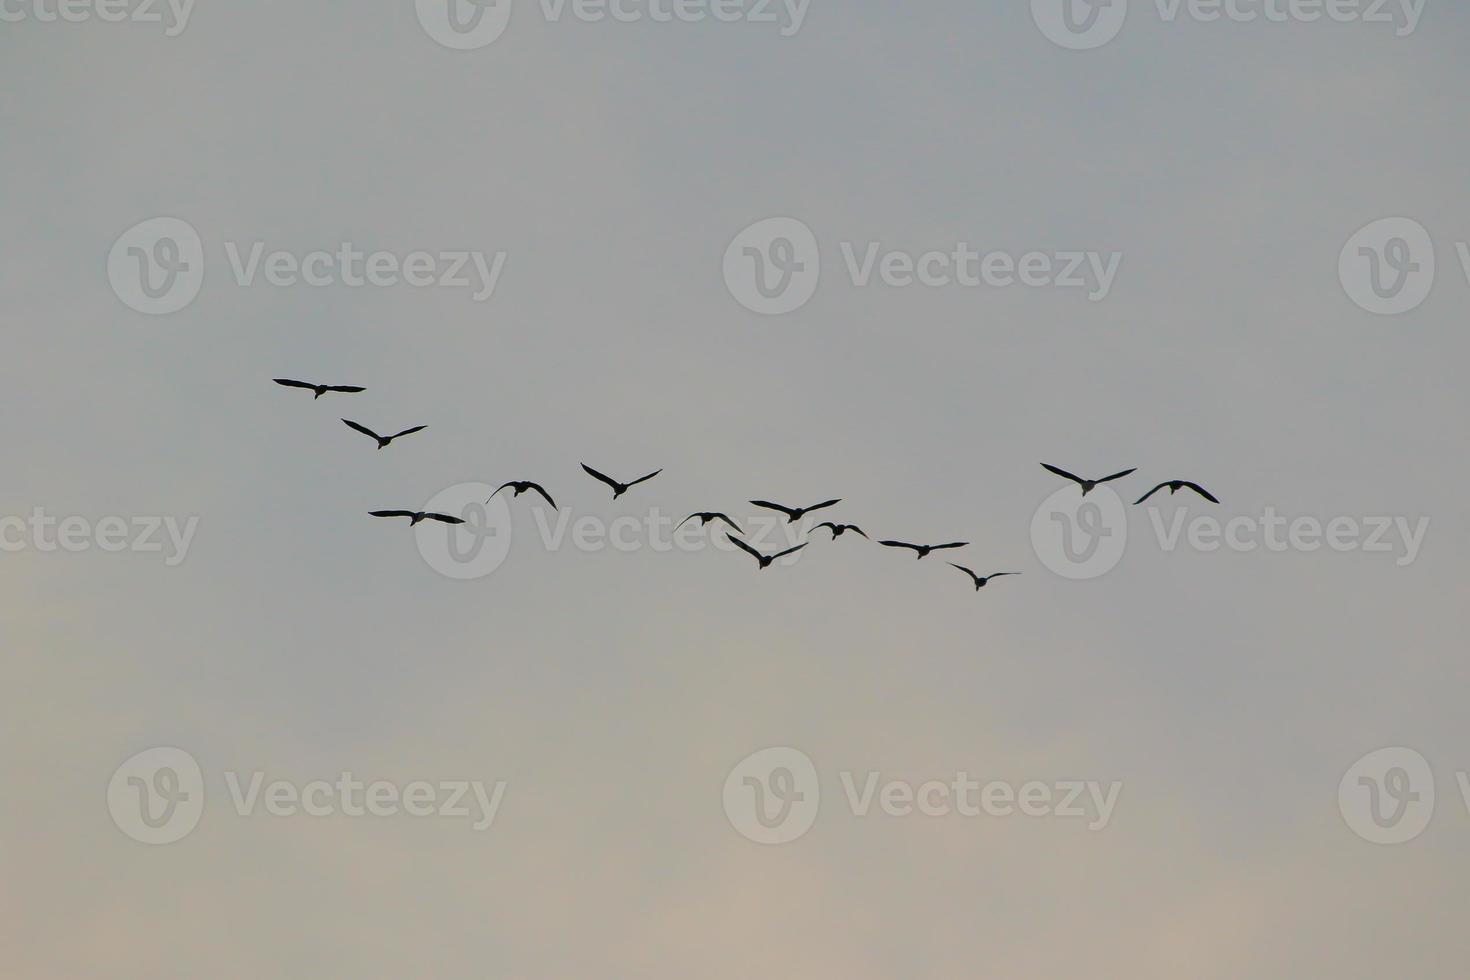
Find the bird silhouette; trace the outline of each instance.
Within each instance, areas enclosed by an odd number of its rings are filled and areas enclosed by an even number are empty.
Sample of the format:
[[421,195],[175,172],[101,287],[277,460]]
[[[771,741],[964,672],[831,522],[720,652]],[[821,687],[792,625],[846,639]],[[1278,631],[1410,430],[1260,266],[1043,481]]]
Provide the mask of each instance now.
[[282,386],[310,390],[314,392],[314,400],[318,399],[324,394],[329,392],[346,393],[357,393],[365,391],[365,387],[355,386],[315,384],[288,379],[273,379],[275,383]]
[[839,524],[831,522],[824,522],[811,529],[814,531],[823,528],[827,528],[831,530],[833,541],[840,537],[845,533],[849,531],[853,532],[865,538],[869,537],[859,526],[848,524]]
[[980,576],[970,569],[950,562],[952,568],[953,567],[960,570],[968,575],[973,581],[977,592],[988,584],[990,580],[999,577],[1010,575],[1018,575],[1022,573],[1010,572],[1004,572],[994,573],[988,576]]
[[486,503],[488,504],[495,495],[507,488],[513,488],[516,497],[528,491],[536,491],[555,510],[559,509],[547,491],[540,485],[531,481],[511,481],[504,484],[491,494]]
[[421,431],[427,427],[422,424],[402,431],[391,436],[382,436],[362,425],[351,420],[341,419],[347,426],[376,440],[378,444],[377,448],[381,450],[398,438]]
[[766,569],[777,560],[799,551],[806,547],[807,543],[801,544],[771,556],[764,555],[743,541],[727,534],[727,539],[758,561],[760,570]]
[[840,498],[801,508],[791,508],[772,502],[760,500],[748,501],[754,506],[776,511],[787,515],[789,523],[794,523],[800,520],[809,513],[836,505],[841,502]]
[[661,473],[662,469],[627,483],[622,483],[582,463],[582,467],[585,472],[613,489],[613,496],[616,500],[634,486],[652,479]]
[[917,557],[920,561],[934,551],[959,548],[967,546],[968,542],[962,542],[934,545],[919,545],[896,541],[886,540],[878,542],[884,546],[913,550],[917,552]]
[[466,523],[463,519],[441,514],[429,512],[419,512],[404,510],[385,510],[370,512],[370,516],[381,518],[398,518],[407,517],[411,519],[411,527],[425,520],[431,520],[453,525],[457,525]]
[[1185,488],[1192,490],[1210,502],[1218,504],[1219,500],[1212,494],[1197,484],[1189,481],[1177,480],[1172,480],[1160,484],[1141,497],[1135,502],[1135,506],[1143,503],[1156,493],[1167,487],[1172,495]]
[[1042,462],[1041,465],[1047,470],[1066,479],[1076,483],[1080,486],[1084,496],[1100,485],[1109,482],[1128,476],[1136,471],[1136,467],[1096,480],[1090,480],[1079,477],[1066,471]]
[[676,527],[676,531],[690,521],[698,519],[702,527],[716,520],[722,521],[740,534],[744,534],[743,530],[727,515],[717,512],[699,512],[689,516]]

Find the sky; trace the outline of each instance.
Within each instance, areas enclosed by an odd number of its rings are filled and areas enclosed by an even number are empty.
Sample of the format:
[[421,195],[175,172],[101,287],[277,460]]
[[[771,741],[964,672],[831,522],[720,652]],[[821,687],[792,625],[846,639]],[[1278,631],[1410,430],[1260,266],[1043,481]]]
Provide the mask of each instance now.
[[[713,7],[624,0],[624,20],[548,0],[506,0],[468,35],[446,28],[447,4],[147,4],[0,2],[0,320],[8,342],[0,366],[0,650],[0,964],[14,978],[356,977],[1459,977],[1467,954],[1470,753],[1465,419],[1470,205],[1463,194],[1470,11],[1440,0],[1363,23],[1369,5],[1237,1],[1238,20],[1155,0],[1091,9],[1101,26],[1058,44],[1049,4],[843,1]],[[707,509],[804,551],[764,571],[711,530],[668,526]],[[462,528],[372,519],[369,510],[443,507],[471,522]],[[751,499],[800,504],[843,499],[794,527],[763,519]],[[1114,269],[1104,288],[1056,285],[1070,255]],[[939,257],[970,248],[993,263],[975,286]],[[1051,533],[1068,521],[1076,544],[1098,533],[1102,557],[1076,562]],[[560,512],[524,496],[482,494],[519,478],[544,483]],[[1088,477],[1138,470],[1085,496],[1040,462]],[[624,479],[664,471],[617,500],[580,463]],[[969,544],[919,561],[876,540]],[[1220,504],[1183,492],[1132,502],[1169,479],[1197,480]],[[386,433],[428,425],[380,452],[340,418]],[[274,377],[367,388],[315,400]],[[947,562],[1011,576],[977,590]],[[875,540],[811,530],[824,519],[856,523]]]

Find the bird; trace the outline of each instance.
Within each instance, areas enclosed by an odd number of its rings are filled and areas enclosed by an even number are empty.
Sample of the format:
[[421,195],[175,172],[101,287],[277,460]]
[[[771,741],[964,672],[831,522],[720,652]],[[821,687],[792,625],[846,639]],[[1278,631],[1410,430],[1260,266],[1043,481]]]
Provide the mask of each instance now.
[[690,521],[698,519],[702,527],[716,520],[722,521],[731,527],[738,533],[744,535],[743,530],[727,515],[717,512],[699,512],[689,516],[676,527],[676,531]]
[[1171,480],[1160,484],[1148,492],[1135,502],[1135,506],[1140,505],[1156,493],[1167,487],[1170,491],[1171,496],[1180,490],[1186,488],[1191,489],[1210,502],[1218,504],[1219,500],[1212,494],[1196,483],[1180,480]]
[[1017,575],[1022,574],[1017,572],[1002,572],[996,573],[986,576],[980,576],[970,569],[953,563],[949,563],[951,566],[964,572],[973,580],[977,592],[988,584],[991,579],[998,577],[1010,575]]
[[504,484],[492,493],[486,501],[487,505],[493,497],[504,489],[513,488],[516,497],[528,491],[534,490],[555,510],[559,509],[547,491],[540,485],[531,481],[511,481]]
[[824,522],[811,529],[814,531],[821,528],[830,528],[832,535],[832,539],[835,540],[840,537],[846,532],[851,531],[868,539],[868,535],[858,526],[849,524],[838,524],[831,522]]
[[357,393],[365,391],[365,387],[355,386],[314,384],[295,380],[279,379],[273,379],[276,384],[287,387],[306,389],[314,391],[314,400],[318,399],[327,392],[350,393]]
[[583,463],[582,466],[583,470],[596,479],[606,484],[613,489],[613,496],[616,500],[634,486],[652,479],[661,473],[661,469],[632,481],[628,483],[622,483],[608,476],[597,471]]
[[811,512],[833,506],[841,502],[841,498],[837,498],[806,507],[796,508],[791,508],[768,501],[758,500],[748,501],[754,506],[776,511],[786,514],[788,518],[788,523],[795,523]]
[[466,523],[463,519],[441,514],[429,512],[419,512],[404,510],[385,510],[370,512],[370,516],[381,518],[396,518],[407,517],[411,519],[411,527],[425,520],[431,520],[453,525],[458,525]]
[[917,557],[920,561],[934,551],[959,548],[967,546],[968,542],[960,542],[936,545],[919,545],[889,540],[879,541],[881,545],[890,547],[910,549],[917,552]]
[[410,428],[391,436],[381,436],[361,424],[345,419],[341,419],[347,426],[376,440],[378,444],[377,448],[381,450],[400,437],[423,430],[427,426],[421,425]]
[[1083,497],[1099,485],[1128,476],[1136,471],[1136,467],[1096,480],[1086,480],[1066,471],[1042,462],[1041,466],[1053,473],[1078,484],[1081,488]]
[[757,560],[762,571],[778,560],[806,548],[807,542],[793,547],[774,555],[768,556],[762,554],[741,540],[727,534],[727,539]]

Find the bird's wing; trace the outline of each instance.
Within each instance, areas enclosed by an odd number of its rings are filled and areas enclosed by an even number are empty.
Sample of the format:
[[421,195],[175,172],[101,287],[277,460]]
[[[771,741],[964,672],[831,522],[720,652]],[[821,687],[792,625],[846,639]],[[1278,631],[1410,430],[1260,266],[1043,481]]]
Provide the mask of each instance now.
[[341,419],[347,426],[376,440],[382,437],[366,427],[347,419]]
[[806,542],[778,553],[772,557],[773,561],[778,560],[801,550],[806,547],[808,543]]
[[992,578],[1017,575],[1023,574],[1022,573],[1010,572],[999,572],[991,574],[988,578]]
[[964,566],[953,563],[949,563],[951,566],[964,572],[972,579],[978,582],[980,578],[974,571]]
[[276,384],[287,387],[300,388],[311,390],[315,390],[315,385],[299,381],[287,379],[273,379]]
[[1100,484],[1123,478],[1135,472],[1137,468],[1135,467],[1103,478],[1095,482]]
[[703,514],[695,513],[697,514],[692,514],[687,517],[676,526],[675,531],[677,531],[690,521],[693,520],[702,518]]
[[1219,500],[1212,494],[1197,484],[1195,483],[1186,481],[1182,485],[1193,490],[1206,499],[1213,503],[1219,504]]
[[849,529],[857,533],[867,539],[868,535],[859,527],[854,525],[848,525]]
[[960,548],[967,546],[969,542],[956,542],[931,546],[931,550],[944,550]]
[[923,550],[920,546],[903,542],[888,540],[879,541],[880,545],[897,548],[903,548],[918,551]]
[[796,513],[796,510],[772,502],[760,500],[752,500],[748,502],[755,506],[780,512],[793,517]]
[[841,498],[837,498],[805,508],[805,512],[808,513],[833,506],[841,502]]
[[1040,463],[1044,468],[1052,473],[1079,484],[1086,482],[1073,474],[1054,466],[1044,463]]
[[838,526],[832,522],[823,522],[816,525],[812,528],[813,532],[824,527],[831,529],[834,537],[838,534]]
[[531,483],[529,488],[533,489],[546,500],[546,502],[556,510],[558,509],[554,501],[547,491],[541,486],[535,483]]
[[457,525],[466,523],[463,519],[446,515],[435,513],[425,513],[425,519],[435,520],[446,524]]
[[617,481],[595,470],[585,464],[581,464],[584,471],[594,478],[615,489],[620,486]]
[[491,499],[506,488],[514,488],[515,484],[513,480],[502,485],[491,494]]
[[637,485],[652,479],[657,476],[662,472],[662,469],[659,470],[630,482],[627,486],[631,487]]
[[366,387],[356,386],[339,385],[337,386],[326,386],[327,391],[343,393],[357,393],[365,391]]
[[715,513],[711,515],[712,519],[721,520],[733,528],[739,533],[743,535],[743,531],[736,522],[726,515],[722,513]]
[[758,560],[763,561],[764,557],[756,550],[741,540],[727,534],[726,538],[739,548]]
[[379,511],[370,512],[370,516],[381,518],[414,517],[416,512],[399,510],[384,510]]
[[395,439],[424,430],[428,426],[424,425],[420,425],[403,430],[390,438]]
[[1140,505],[1160,490],[1161,490],[1168,486],[1168,482],[1160,484],[1145,494],[1135,502],[1135,506]]

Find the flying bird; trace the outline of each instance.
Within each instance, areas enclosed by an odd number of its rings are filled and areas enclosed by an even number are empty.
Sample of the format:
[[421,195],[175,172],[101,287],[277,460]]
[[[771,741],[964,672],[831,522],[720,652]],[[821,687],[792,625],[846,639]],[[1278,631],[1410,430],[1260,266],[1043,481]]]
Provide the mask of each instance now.
[[1189,481],[1173,480],[1161,483],[1135,502],[1135,506],[1141,504],[1161,490],[1167,487],[1172,495],[1185,488],[1192,490],[1210,502],[1218,504],[1219,500],[1212,494],[1197,484]]
[[845,533],[849,531],[853,532],[865,538],[869,537],[859,526],[848,524],[839,524],[831,522],[824,522],[811,529],[814,531],[823,528],[830,528],[833,541],[841,537]]
[[355,386],[316,384],[287,379],[273,379],[276,384],[287,387],[306,389],[314,392],[314,400],[318,399],[324,394],[329,392],[348,393],[357,393],[365,391],[365,387]]
[[613,496],[616,500],[634,486],[652,479],[661,473],[662,469],[627,483],[622,483],[610,477],[595,470],[584,463],[582,466],[583,470],[594,478],[604,483],[613,489]]
[[934,545],[919,545],[896,541],[887,540],[878,542],[882,545],[895,548],[902,548],[917,551],[917,558],[921,560],[929,555],[933,551],[959,548],[967,546],[968,542],[962,542]]
[[1059,468],[1044,463],[1040,464],[1047,470],[1066,479],[1076,483],[1080,486],[1084,496],[1100,485],[1109,482],[1128,476],[1136,471],[1136,467],[1096,480],[1084,479]]
[[754,506],[776,511],[786,514],[788,518],[788,523],[796,523],[809,513],[836,505],[841,502],[840,498],[801,508],[791,508],[768,501],[758,500],[748,501]]
[[986,576],[980,576],[970,569],[950,562],[951,566],[964,572],[971,578],[974,583],[977,592],[988,584],[990,580],[999,577],[1010,575],[1018,575],[1022,573],[1010,572],[1002,572],[996,573]]
[[381,436],[364,426],[350,420],[341,419],[347,426],[376,440],[378,444],[377,448],[381,450],[398,438],[423,430],[427,427],[422,425],[409,428],[391,436]]
[[757,560],[762,571],[778,560],[806,548],[807,542],[774,555],[768,556],[762,554],[741,540],[727,534],[727,539]]
[[740,534],[744,534],[743,530],[727,515],[717,512],[701,512],[690,515],[675,528],[676,531],[690,521],[698,519],[702,527],[716,520],[722,521]]
[[466,523],[463,519],[441,514],[429,512],[419,512],[404,510],[386,510],[370,512],[370,516],[381,518],[399,518],[406,517],[411,519],[411,527],[425,520],[431,520],[453,525],[458,525]]
[[528,491],[536,491],[554,510],[558,509],[554,501],[546,490],[540,485],[531,481],[511,481],[504,484],[491,494],[486,503],[488,504],[495,495],[507,488],[512,488],[516,497]]

